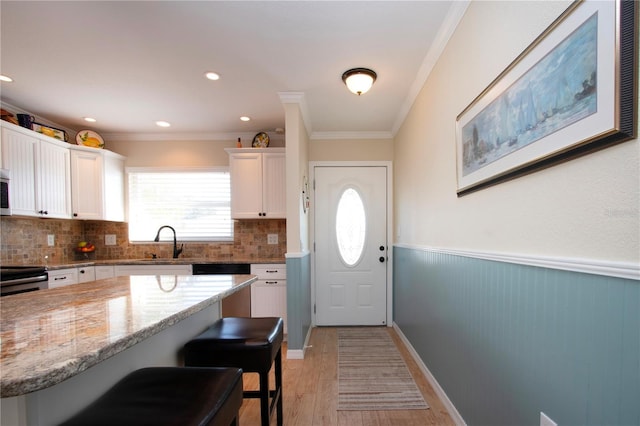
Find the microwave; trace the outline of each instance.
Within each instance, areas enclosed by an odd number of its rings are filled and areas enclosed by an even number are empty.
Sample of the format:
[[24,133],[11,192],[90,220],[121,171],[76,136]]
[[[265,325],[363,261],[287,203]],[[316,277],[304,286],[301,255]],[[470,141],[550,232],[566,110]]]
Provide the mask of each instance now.
[[4,169],[0,169],[0,215],[11,215],[10,196],[10,172]]

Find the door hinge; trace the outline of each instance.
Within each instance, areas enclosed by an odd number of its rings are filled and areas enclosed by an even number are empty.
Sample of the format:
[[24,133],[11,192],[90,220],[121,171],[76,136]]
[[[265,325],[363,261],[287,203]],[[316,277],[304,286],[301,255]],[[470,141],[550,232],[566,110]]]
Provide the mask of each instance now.
[[314,315],[316,312],[316,306],[314,303],[313,311]]
[[316,244],[314,240],[313,245],[313,250],[315,253],[316,249]]

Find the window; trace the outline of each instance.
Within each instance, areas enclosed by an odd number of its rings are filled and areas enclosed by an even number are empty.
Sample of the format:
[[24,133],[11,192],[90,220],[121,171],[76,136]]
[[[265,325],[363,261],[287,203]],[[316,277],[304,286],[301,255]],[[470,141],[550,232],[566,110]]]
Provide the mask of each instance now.
[[336,214],[336,238],[340,256],[345,264],[350,267],[354,266],[360,259],[363,254],[366,234],[366,218],[364,206],[362,198],[358,192],[352,188],[348,188],[342,194],[338,203]]
[[[180,169],[132,168],[128,170],[129,224],[129,241],[153,241],[159,228],[165,224],[174,227],[179,241],[233,241],[233,224],[230,211],[230,177],[227,169]],[[168,229],[160,234],[161,241],[173,241],[173,235]]]

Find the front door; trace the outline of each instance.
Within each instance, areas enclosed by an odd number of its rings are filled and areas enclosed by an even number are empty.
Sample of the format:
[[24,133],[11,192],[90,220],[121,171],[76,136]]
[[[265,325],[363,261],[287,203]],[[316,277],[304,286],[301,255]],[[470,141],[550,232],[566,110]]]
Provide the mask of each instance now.
[[387,286],[387,168],[383,166],[360,167],[316,166],[314,170],[315,180],[315,218],[314,222],[315,250],[316,325],[327,326],[352,325],[386,325]]

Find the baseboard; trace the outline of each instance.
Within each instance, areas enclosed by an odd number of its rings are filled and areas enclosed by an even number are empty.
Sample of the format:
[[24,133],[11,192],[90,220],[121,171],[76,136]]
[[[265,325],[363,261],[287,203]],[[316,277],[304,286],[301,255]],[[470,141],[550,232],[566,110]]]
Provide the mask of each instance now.
[[439,398],[441,400],[450,416],[455,424],[461,426],[466,426],[466,423],[435,378],[429,370],[404,334],[402,332],[396,323],[394,321],[393,327],[403,343],[434,390]]
[[293,349],[291,350],[287,349],[286,359],[304,359],[304,355],[306,351],[306,349],[310,347],[308,343],[310,339],[311,333],[313,327],[309,327],[303,346],[303,349]]
[[287,350],[286,359],[304,359],[304,350],[288,350],[290,349]]

